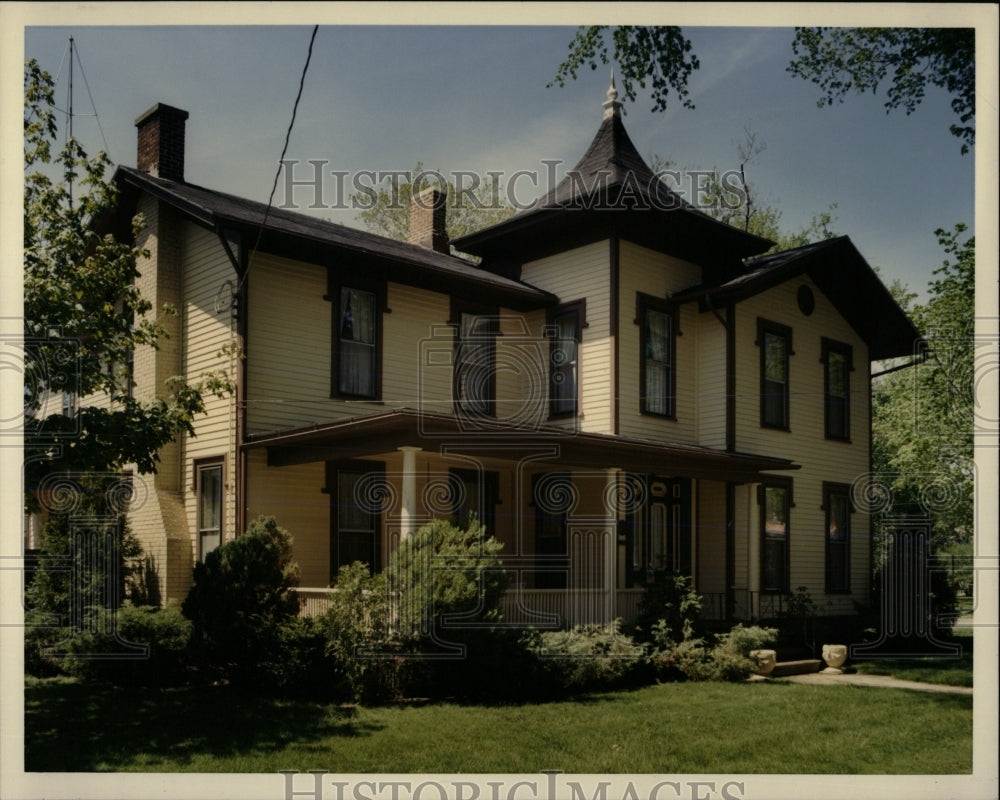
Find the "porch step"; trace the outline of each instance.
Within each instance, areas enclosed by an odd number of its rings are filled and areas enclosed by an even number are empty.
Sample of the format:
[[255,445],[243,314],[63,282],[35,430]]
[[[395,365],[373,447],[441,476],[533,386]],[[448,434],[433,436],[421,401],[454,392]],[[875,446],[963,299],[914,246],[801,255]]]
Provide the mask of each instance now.
[[783,677],[791,675],[805,674],[818,672],[823,662],[817,659],[805,659],[793,661],[778,662],[768,677]]

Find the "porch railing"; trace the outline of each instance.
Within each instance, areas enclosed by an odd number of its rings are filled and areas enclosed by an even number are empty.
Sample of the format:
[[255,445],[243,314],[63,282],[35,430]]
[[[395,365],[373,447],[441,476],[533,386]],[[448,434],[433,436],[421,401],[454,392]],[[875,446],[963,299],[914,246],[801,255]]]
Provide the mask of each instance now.
[[333,594],[336,590],[332,588],[310,587],[297,587],[295,591],[300,600],[299,616],[304,617],[319,616],[329,608]]

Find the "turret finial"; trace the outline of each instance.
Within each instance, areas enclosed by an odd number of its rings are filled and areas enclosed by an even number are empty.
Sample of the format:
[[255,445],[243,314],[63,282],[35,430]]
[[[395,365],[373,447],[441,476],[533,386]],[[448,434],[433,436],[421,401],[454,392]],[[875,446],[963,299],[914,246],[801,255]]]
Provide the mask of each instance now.
[[619,116],[619,111],[623,104],[617,100],[619,94],[615,86],[614,77],[614,72],[612,67],[610,79],[610,84],[606,94],[607,98],[602,105],[605,110],[603,117],[604,119]]

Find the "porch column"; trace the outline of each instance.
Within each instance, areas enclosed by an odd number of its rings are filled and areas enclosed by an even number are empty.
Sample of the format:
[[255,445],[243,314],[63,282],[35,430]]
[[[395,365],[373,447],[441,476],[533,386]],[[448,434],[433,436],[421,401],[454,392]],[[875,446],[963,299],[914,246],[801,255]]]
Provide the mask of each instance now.
[[617,579],[616,558],[617,554],[618,490],[618,468],[610,468],[606,470],[605,503],[604,575],[603,579],[606,587],[604,621],[609,624],[617,617]]
[[404,539],[410,537],[414,531],[414,521],[417,512],[416,503],[416,453],[422,450],[422,448],[409,446],[398,447],[403,454],[402,477],[402,490],[400,514],[400,536]]

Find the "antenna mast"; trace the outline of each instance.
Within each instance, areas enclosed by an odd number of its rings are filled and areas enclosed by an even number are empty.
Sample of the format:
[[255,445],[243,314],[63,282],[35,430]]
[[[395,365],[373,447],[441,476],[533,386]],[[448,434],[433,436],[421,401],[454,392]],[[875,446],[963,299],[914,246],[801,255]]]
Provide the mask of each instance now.
[[[74,40],[72,36],[69,37],[69,57],[68,116],[67,143],[73,139],[73,46]],[[72,179],[69,180],[69,199],[70,207],[72,207],[73,197],[73,190]]]

